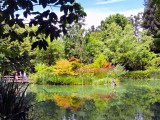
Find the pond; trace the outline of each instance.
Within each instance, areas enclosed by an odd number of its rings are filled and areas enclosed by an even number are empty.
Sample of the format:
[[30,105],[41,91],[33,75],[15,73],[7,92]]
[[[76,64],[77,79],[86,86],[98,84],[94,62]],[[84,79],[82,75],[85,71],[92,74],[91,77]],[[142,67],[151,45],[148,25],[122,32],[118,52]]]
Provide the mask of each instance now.
[[160,80],[146,81],[143,80],[137,81],[130,80],[132,81],[125,81],[121,83],[114,89],[110,86],[56,86],[30,85],[28,94],[32,99],[32,104],[38,103],[34,105],[30,115],[32,117],[34,117],[34,120],[160,120]]

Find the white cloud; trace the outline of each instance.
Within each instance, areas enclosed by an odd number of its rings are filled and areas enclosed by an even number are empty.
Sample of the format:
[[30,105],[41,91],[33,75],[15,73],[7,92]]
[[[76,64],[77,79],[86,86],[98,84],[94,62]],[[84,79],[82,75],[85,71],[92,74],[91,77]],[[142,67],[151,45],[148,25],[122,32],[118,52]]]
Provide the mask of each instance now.
[[[86,18],[85,21],[86,19],[85,24],[86,22],[85,28],[89,28],[93,25],[96,27],[101,24],[101,21],[107,19],[105,18],[109,16],[110,15],[118,13],[116,12],[106,12],[108,13],[104,12],[99,12],[93,11],[95,12],[87,11],[86,10],[87,16]],[[124,11],[118,12],[119,13],[125,15],[127,17],[132,16],[130,15],[135,15],[140,12],[143,12],[144,9],[142,7],[141,9],[137,9]]]
[[108,4],[120,2],[124,1],[126,0],[108,0],[106,1],[102,1],[95,3],[100,5],[101,4]]
[[118,13],[123,14],[127,17],[131,16],[132,15],[137,15],[137,13],[145,11],[144,10],[144,8],[139,9],[129,10],[121,12]]

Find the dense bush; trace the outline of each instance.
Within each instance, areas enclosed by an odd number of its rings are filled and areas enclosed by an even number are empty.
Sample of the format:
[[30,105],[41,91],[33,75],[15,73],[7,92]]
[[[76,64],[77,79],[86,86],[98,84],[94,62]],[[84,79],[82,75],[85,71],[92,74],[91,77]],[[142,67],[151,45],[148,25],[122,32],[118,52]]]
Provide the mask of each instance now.
[[100,68],[105,65],[106,61],[106,57],[102,54],[98,55],[95,59],[93,64],[95,68]]
[[44,76],[40,78],[40,77],[34,81],[36,82],[34,83],[41,84],[45,84],[60,85],[87,85],[92,84],[93,81],[97,79],[92,75],[84,74],[76,76],[66,75],[52,75],[48,76],[47,74],[45,75]]
[[160,69],[148,69],[150,70],[145,70],[141,71],[143,70],[136,71],[132,71],[127,73],[122,77],[125,79],[136,79],[134,80],[139,79],[159,79],[160,78],[160,74],[158,73],[160,73]]

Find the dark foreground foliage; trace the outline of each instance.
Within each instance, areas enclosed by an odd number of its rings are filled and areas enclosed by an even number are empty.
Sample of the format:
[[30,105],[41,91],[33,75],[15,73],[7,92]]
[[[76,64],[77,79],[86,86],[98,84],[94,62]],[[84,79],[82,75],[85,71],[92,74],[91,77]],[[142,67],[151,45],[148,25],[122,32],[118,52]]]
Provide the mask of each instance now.
[[27,100],[25,99],[26,95],[26,91],[28,87],[28,85],[22,85],[12,82],[13,83],[8,83],[5,81],[0,81],[0,120],[28,120],[28,114],[27,116],[30,106],[31,105],[29,105]]

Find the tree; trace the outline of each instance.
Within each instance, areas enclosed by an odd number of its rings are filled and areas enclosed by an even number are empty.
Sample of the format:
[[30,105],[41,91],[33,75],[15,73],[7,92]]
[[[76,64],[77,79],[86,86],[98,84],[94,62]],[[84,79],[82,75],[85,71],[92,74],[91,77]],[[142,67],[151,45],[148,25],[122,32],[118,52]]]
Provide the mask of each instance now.
[[86,42],[85,43],[84,52],[85,50],[84,55],[85,56],[87,57],[84,58],[84,62],[88,64],[91,63],[93,63],[95,58],[97,58],[102,52],[103,54],[104,48],[104,43],[102,41],[102,33],[97,31],[89,33],[87,33],[85,39]]
[[[8,39],[4,40],[6,41],[1,41],[0,44],[0,50],[1,48],[0,57],[0,67],[1,65],[0,69],[0,73],[5,74],[12,74],[14,70],[15,71],[20,70],[24,70],[28,72],[32,70],[32,66],[30,62],[32,55],[30,50],[31,48],[31,41],[27,38],[25,38],[23,43],[19,43],[18,41],[10,41],[9,37]],[[17,29],[20,30],[22,29]]]
[[[0,33],[1,39],[3,39],[7,37],[10,37],[12,41],[18,40],[22,42],[25,37],[29,35],[32,39],[33,35],[36,39],[34,43],[32,45],[32,49],[33,49],[38,46],[41,49],[46,49],[48,45],[48,44],[45,39],[49,36],[51,41],[59,37],[61,33],[66,34],[67,30],[66,29],[66,25],[69,24],[73,23],[74,21],[78,22],[80,18],[81,18],[87,15],[86,14],[80,4],[76,3],[75,0],[15,0],[1,0],[0,3]],[[20,34],[18,34],[15,30],[15,24],[19,25],[20,27],[24,28],[26,27],[23,21],[25,20],[21,18],[19,13],[17,12],[23,12],[23,17],[27,18],[32,15],[34,19],[30,19],[28,25],[29,23],[29,27],[36,26],[38,26],[38,30],[35,32],[31,31],[27,31],[27,30]],[[60,7],[60,11],[64,13],[59,19],[57,15],[54,11],[52,11],[52,7]],[[34,11],[36,6],[41,6],[44,10],[45,8],[49,10],[47,10],[42,12],[38,11]],[[44,34],[44,38],[40,38],[37,36],[41,34]],[[10,26],[9,27],[5,33],[5,28],[6,26]],[[48,9],[49,6],[51,9]]]
[[155,16],[159,17],[160,15],[160,1],[158,0],[143,0],[145,1],[145,5],[150,5],[151,7],[155,6],[157,9],[156,8],[156,13],[157,15]]
[[143,26],[146,30],[147,28],[150,35],[151,33],[155,39],[157,36],[158,36],[160,27],[160,22],[159,18],[156,17],[156,8],[157,10],[156,6],[152,6],[149,4],[147,4],[147,7],[146,5],[143,17]]
[[81,24],[74,24],[68,27],[68,34],[67,32],[66,36],[63,37],[63,39],[65,46],[65,54],[67,58],[75,57],[78,58],[83,61],[83,56],[85,55],[83,55],[85,51],[84,50],[85,40],[84,36],[85,38],[85,33],[86,31],[81,27],[83,23],[79,23]]
[[61,40],[56,40],[52,42],[51,43],[48,39],[47,41],[49,45],[47,49],[48,50],[39,50],[37,47],[37,49],[33,51],[33,56],[35,57],[31,60],[32,64],[42,63],[48,65],[52,65],[56,63],[56,61],[62,58],[64,58],[65,54],[64,56],[64,42]]
[[154,40],[153,39],[154,46],[152,48],[153,51],[157,53],[160,52],[160,17],[158,16],[157,16],[156,12],[157,14],[158,6],[157,8],[156,4],[153,4],[153,0],[148,0],[146,5],[145,8],[144,14],[143,17],[143,25],[142,23],[143,28],[148,30],[148,34],[153,36]]
[[124,28],[127,24],[130,24],[130,20],[129,22],[128,20],[124,15],[118,14],[114,14],[116,15],[111,15],[107,18],[101,23],[101,27],[99,27],[103,30],[106,30],[108,26],[109,25],[114,22],[121,27],[122,27],[123,30]]
[[142,16],[143,18],[143,13],[141,12],[142,13],[138,13],[138,14],[133,16],[132,14],[129,18],[128,18],[131,22],[134,28],[134,34],[135,36],[139,36],[141,32],[142,28],[143,19]]

